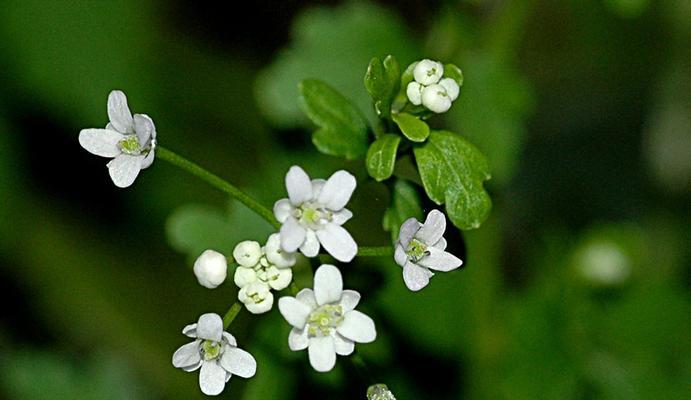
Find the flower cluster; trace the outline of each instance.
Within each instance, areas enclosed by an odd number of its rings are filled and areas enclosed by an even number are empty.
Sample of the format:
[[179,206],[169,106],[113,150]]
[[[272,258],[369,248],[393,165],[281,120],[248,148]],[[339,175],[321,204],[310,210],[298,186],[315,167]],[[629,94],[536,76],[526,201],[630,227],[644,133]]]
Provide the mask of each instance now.
[[257,241],[244,241],[235,246],[233,257],[239,265],[235,270],[234,281],[239,288],[238,298],[251,313],[258,314],[270,311],[274,300],[270,289],[281,290],[287,287],[292,279],[292,272],[291,268],[296,262],[295,254],[286,252],[280,247],[281,240],[279,234],[272,234],[263,248]]
[[443,113],[449,110],[454,100],[458,97],[460,89],[458,83],[453,79],[449,77],[444,77],[444,67],[440,62],[424,59],[415,64],[413,71],[413,76],[414,80],[407,85],[406,92],[409,101],[414,105],[422,105],[434,113]]

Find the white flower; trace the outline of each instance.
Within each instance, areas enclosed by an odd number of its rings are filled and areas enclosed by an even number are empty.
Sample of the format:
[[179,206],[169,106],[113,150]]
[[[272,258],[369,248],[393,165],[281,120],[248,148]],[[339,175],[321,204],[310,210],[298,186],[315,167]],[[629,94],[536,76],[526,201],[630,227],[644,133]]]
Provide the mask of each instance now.
[[233,257],[237,263],[244,267],[252,267],[256,265],[259,261],[262,255],[261,248],[260,244],[255,241],[243,241],[236,245],[233,251]]
[[444,86],[437,84],[431,84],[423,89],[421,99],[422,105],[435,113],[444,113],[450,109],[452,102]]
[[225,256],[213,250],[206,250],[196,260],[193,267],[194,273],[201,285],[211,289],[215,288],[224,282],[227,276],[227,261]]
[[180,347],[173,355],[172,362],[174,366],[188,372],[200,369],[199,384],[202,392],[207,395],[217,395],[222,392],[227,382],[233,374],[247,379],[255,375],[256,369],[256,362],[252,355],[238,347],[235,338],[229,333],[223,331],[223,324],[221,316],[211,313],[201,315],[197,323],[186,326],[182,332],[189,337],[194,338],[194,341]]
[[448,96],[451,101],[457,100],[460,90],[458,83],[454,79],[450,78],[444,78],[439,81],[439,85],[441,85],[445,89]]
[[376,331],[373,319],[354,309],[360,300],[360,293],[352,290],[343,290],[342,274],[335,266],[326,264],[318,268],[314,277],[314,290],[304,288],[294,297],[287,296],[279,299],[279,310],[289,324],[293,326],[288,338],[289,348],[293,351],[308,349],[310,363],[315,370],[322,372],[330,371],[335,366],[336,354],[347,355],[353,353],[355,343],[370,343],[376,339]]
[[357,245],[349,233],[341,225],[352,217],[352,212],[344,207],[349,200],[356,186],[356,180],[351,174],[343,170],[337,171],[326,181],[319,179],[311,180],[302,168],[293,165],[286,175],[285,181],[289,197],[277,201],[274,206],[274,213],[278,221],[283,224],[280,230],[281,248],[288,252],[295,252],[298,248],[306,257],[314,257],[318,254],[321,244],[333,257],[342,262],[350,262],[357,253]]
[[417,291],[425,287],[434,273],[429,270],[450,271],[462,265],[462,260],[445,251],[447,241],[442,237],[446,227],[446,222],[444,214],[437,210],[432,210],[428,214],[424,224],[419,223],[415,218],[410,218],[402,224],[397,242],[394,256],[396,263],[403,267],[403,276],[406,286],[413,291]]
[[422,59],[424,60],[419,61],[415,67],[414,66],[413,75],[414,79],[419,83],[426,86],[432,84],[438,83],[442,76],[444,71],[444,67],[441,63],[427,59]]
[[424,86],[414,80],[407,85],[406,92],[408,98],[410,102],[414,105],[420,105],[422,102],[421,97]]
[[270,290],[269,286],[265,283],[256,281],[241,288],[238,293],[238,299],[244,304],[248,311],[254,314],[259,314],[267,312],[272,308],[274,297]]
[[107,165],[110,176],[116,186],[123,188],[130,186],[134,181],[141,170],[149,167],[154,159],[156,143],[156,131],[153,121],[146,114],[136,114],[132,115],[128,107],[125,94],[118,90],[114,90],[109,94],[107,108],[110,121],[104,129],[84,129],[80,131],[79,142],[82,147],[93,154],[104,157],[113,158]]

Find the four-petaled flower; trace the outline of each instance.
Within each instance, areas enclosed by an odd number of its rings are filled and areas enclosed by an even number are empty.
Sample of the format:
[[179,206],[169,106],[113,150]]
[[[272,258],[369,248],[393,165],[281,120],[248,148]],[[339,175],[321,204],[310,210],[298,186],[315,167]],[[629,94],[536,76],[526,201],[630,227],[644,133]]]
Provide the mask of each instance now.
[[200,369],[199,384],[202,392],[207,395],[217,395],[222,392],[227,382],[233,374],[247,379],[255,375],[256,369],[256,361],[252,355],[238,347],[235,339],[230,333],[223,331],[223,321],[219,315],[211,313],[201,315],[197,323],[186,326],[182,333],[196,340],[180,347],[173,355],[172,362],[174,366],[188,372]]
[[410,218],[402,224],[396,245],[394,257],[397,264],[403,267],[403,276],[406,286],[413,291],[417,291],[425,287],[434,273],[430,269],[446,272],[457,268],[462,265],[462,260],[445,251],[447,242],[443,237],[446,226],[446,220],[444,214],[437,210],[432,210],[428,214],[424,224],[422,224],[414,218]]
[[309,361],[313,368],[320,372],[330,371],[335,366],[336,354],[348,355],[354,352],[354,343],[370,343],[376,339],[376,330],[373,320],[368,316],[354,309],[360,300],[360,294],[356,291],[343,289],[343,283],[341,273],[335,266],[326,264],[318,268],[314,276],[314,290],[306,288],[302,290],[294,297],[286,296],[279,299],[279,310],[289,324],[293,326],[288,338],[289,348],[294,351],[302,350],[308,347]]
[[352,212],[345,208],[356,186],[356,180],[351,174],[343,170],[337,171],[327,180],[317,179],[311,180],[302,168],[293,165],[286,175],[285,180],[289,198],[277,201],[274,206],[274,213],[278,221],[283,224],[280,230],[282,250],[289,252],[294,252],[299,249],[306,257],[314,257],[318,254],[321,244],[333,257],[342,262],[350,262],[357,253],[357,245],[349,233],[341,226],[352,217]]
[[122,188],[130,186],[134,181],[141,170],[149,167],[154,159],[156,143],[156,131],[153,121],[146,114],[136,114],[132,115],[128,107],[125,94],[118,90],[114,90],[109,94],[107,106],[108,115],[110,120],[105,129],[84,129],[80,131],[79,142],[82,147],[93,154],[104,157],[113,158],[107,165],[110,176],[115,185]]

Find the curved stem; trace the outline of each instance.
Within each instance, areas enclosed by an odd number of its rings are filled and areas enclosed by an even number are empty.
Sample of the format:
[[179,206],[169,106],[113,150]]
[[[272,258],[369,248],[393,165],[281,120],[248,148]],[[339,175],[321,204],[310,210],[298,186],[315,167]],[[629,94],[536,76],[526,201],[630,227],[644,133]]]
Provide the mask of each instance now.
[[264,219],[275,228],[279,229],[281,225],[275,218],[272,211],[262,205],[253,198],[242,191],[230,183],[193,162],[186,159],[170,150],[161,146],[157,146],[156,151],[156,157],[163,159],[197,177],[214,187],[226,193],[242,203]]
[[392,256],[394,252],[392,246],[382,246],[380,247],[359,247],[358,251],[357,256],[364,256],[383,257]]
[[236,301],[237,302],[233,303],[223,318],[224,328],[224,330],[228,328],[232,323],[242,308],[242,307],[241,303]]

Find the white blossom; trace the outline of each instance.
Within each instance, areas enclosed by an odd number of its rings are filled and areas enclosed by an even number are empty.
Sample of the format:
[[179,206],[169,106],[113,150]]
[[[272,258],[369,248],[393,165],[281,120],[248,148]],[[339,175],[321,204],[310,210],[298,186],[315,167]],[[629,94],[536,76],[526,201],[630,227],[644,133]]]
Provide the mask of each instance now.
[[227,261],[225,256],[213,250],[206,250],[198,257],[194,264],[193,271],[199,282],[203,286],[212,289],[217,287],[224,282],[227,276]]
[[427,59],[423,59],[416,64],[413,71],[413,76],[415,80],[422,85],[426,86],[432,84],[438,83],[442,76],[444,71],[444,67],[441,63]]
[[286,175],[285,181],[289,197],[277,201],[274,206],[274,213],[277,219],[282,225],[280,231],[281,247],[284,251],[293,252],[300,250],[306,257],[314,257],[319,253],[320,245],[324,247],[328,253],[341,262],[350,262],[357,253],[357,245],[349,233],[341,226],[352,217],[352,212],[345,208],[356,186],[356,180],[351,174],[343,170],[337,171],[327,180],[317,179],[311,180],[302,168],[293,165]]
[[249,378],[255,375],[256,369],[256,361],[251,354],[237,347],[236,340],[230,333],[223,331],[223,321],[219,315],[211,313],[201,315],[198,322],[187,326],[181,332],[195,341],[182,346],[173,354],[172,361],[174,367],[182,369],[188,373],[200,369],[199,382],[201,391],[207,395],[214,396],[220,394],[231,376],[235,375],[245,378]]
[[460,90],[458,83],[454,79],[450,78],[444,78],[439,81],[439,85],[441,85],[446,91],[448,98],[452,101],[457,100]]
[[238,300],[243,303],[247,309],[249,311],[254,314],[259,314],[267,312],[272,308],[274,297],[268,285],[262,282],[257,281],[249,284],[241,288],[238,293]]
[[418,105],[422,104],[422,91],[424,88],[424,86],[414,80],[407,85],[406,89],[406,93],[409,100],[413,105]]
[[434,274],[430,269],[438,271],[450,271],[462,266],[462,260],[445,251],[446,241],[443,237],[446,226],[446,220],[444,214],[437,210],[432,210],[428,214],[424,224],[411,217],[402,224],[396,245],[394,257],[397,264],[403,267],[403,276],[406,286],[413,291],[417,291],[425,287]]
[[243,241],[236,245],[233,251],[233,257],[238,264],[245,267],[252,267],[256,265],[259,261],[262,255],[261,248],[260,244],[255,241]]
[[450,109],[452,102],[444,86],[437,84],[432,84],[422,89],[421,101],[423,106],[435,113],[444,113]]
[[354,350],[355,343],[370,343],[376,339],[376,330],[373,320],[362,312],[354,310],[360,299],[360,294],[356,291],[343,289],[343,283],[341,273],[335,266],[326,264],[318,267],[314,277],[314,290],[306,288],[302,290],[294,297],[287,296],[279,299],[279,310],[288,323],[293,326],[288,338],[289,348],[293,351],[308,349],[309,361],[313,368],[320,372],[330,371],[335,365],[336,355],[350,355]]
[[156,130],[152,119],[144,114],[131,114],[125,94],[118,90],[114,90],[109,93],[107,108],[110,121],[104,129],[84,129],[80,131],[79,142],[82,147],[91,153],[102,157],[113,158],[107,165],[110,176],[115,185],[122,188],[129,187],[134,181],[141,170],[149,167],[154,160],[156,143]]

